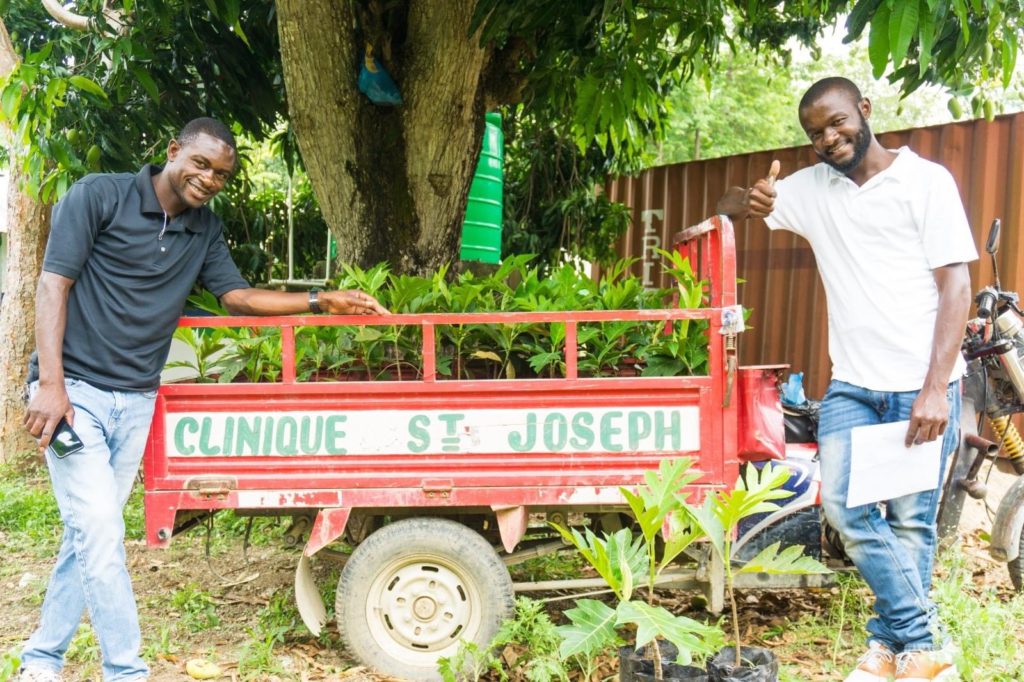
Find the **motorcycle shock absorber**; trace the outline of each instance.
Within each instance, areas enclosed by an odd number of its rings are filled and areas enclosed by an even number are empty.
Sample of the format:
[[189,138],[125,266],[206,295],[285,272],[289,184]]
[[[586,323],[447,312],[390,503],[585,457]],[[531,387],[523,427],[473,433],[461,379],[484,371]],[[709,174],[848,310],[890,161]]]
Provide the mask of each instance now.
[[1008,415],[989,419],[994,432],[998,436],[998,440],[1017,474],[1024,474],[1024,441],[1014,424],[1010,421],[1010,417]]

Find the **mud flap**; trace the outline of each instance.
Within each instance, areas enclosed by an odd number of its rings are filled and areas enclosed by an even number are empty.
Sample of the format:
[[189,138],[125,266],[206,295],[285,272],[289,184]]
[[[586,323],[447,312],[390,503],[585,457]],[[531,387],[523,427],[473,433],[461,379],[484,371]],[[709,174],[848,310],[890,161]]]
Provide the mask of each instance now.
[[991,536],[990,554],[997,560],[1003,562],[1011,562],[1018,558],[1020,551],[1020,545],[1022,530],[1024,523],[1024,478],[1020,478],[1013,483],[1006,493],[999,505],[993,525]]
[[314,636],[319,636],[327,620],[326,608],[312,574],[310,558],[303,553],[298,563],[295,575],[295,597],[297,607],[303,622]]

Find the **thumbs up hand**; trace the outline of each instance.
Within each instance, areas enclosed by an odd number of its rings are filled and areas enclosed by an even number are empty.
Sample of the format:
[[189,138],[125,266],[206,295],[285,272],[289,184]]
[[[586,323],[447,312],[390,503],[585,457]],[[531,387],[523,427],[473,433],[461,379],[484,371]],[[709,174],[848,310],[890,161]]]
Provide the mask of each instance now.
[[779,160],[773,160],[767,176],[755,182],[753,186],[746,190],[744,201],[749,216],[764,218],[771,213],[774,207],[774,201],[777,194],[774,188],[775,182],[781,168]]
[[776,195],[774,185],[780,170],[780,164],[779,160],[773,160],[767,176],[756,181],[752,187],[744,188],[736,186],[729,188],[716,205],[716,213],[728,216],[734,220],[746,218],[750,216],[764,218],[772,212]]

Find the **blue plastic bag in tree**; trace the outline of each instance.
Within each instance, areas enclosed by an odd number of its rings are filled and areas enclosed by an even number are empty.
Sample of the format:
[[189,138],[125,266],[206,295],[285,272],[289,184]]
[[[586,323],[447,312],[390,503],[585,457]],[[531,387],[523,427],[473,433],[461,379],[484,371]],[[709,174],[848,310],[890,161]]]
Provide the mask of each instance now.
[[358,89],[370,99],[375,105],[396,106],[402,104],[401,96],[395,83],[388,72],[384,68],[372,55],[372,48],[367,46],[364,59],[358,78]]

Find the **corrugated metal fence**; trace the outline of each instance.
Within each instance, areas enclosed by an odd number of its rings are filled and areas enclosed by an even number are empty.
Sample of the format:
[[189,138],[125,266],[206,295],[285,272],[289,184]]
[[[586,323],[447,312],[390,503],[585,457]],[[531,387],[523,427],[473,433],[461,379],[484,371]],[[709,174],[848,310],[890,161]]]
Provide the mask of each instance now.
[[[741,342],[740,355],[742,364],[790,363],[794,371],[804,371],[809,397],[821,397],[831,372],[827,346],[826,302],[811,250],[803,239],[786,231],[770,231],[759,218],[736,224],[741,302],[754,310]],[[972,288],[992,281],[992,267],[983,247],[992,218],[1001,218],[1003,227],[998,266],[1003,286],[1017,291],[1024,285],[1024,228],[1024,113],[997,117],[992,123],[981,120],[879,134],[879,141],[889,149],[907,145],[922,156],[946,166],[956,178],[982,258],[971,266]],[[670,249],[674,233],[711,215],[720,196],[729,186],[749,186],[757,179],[765,176],[773,159],[781,160],[781,177],[818,162],[810,146],[804,146],[652,168],[635,177],[612,179],[605,188],[610,198],[632,207],[633,224],[618,246],[620,255],[640,258],[634,270],[650,286],[667,286],[655,248]]]

